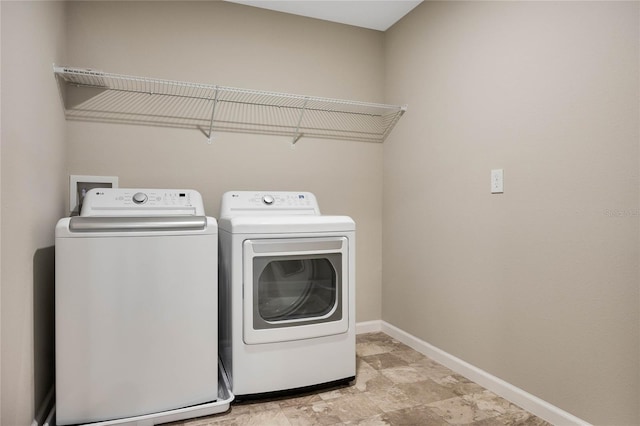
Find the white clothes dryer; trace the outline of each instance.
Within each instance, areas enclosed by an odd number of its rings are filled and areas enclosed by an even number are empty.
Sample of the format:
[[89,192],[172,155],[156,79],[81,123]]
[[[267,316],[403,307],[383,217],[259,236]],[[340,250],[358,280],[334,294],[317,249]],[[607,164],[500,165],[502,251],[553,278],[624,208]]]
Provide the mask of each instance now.
[[348,382],[355,378],[356,363],[355,350],[355,222],[347,216],[321,216],[315,196],[308,192],[268,192],[234,191],[223,194],[219,224],[219,292],[220,308],[219,333],[221,358],[236,398],[245,398],[338,382]]
[[145,424],[149,425],[216,413],[228,409],[229,401],[221,405],[218,382],[217,295],[217,224],[214,218],[206,217],[200,193],[191,190],[129,189],[92,189],[85,197],[81,216],[61,219],[56,226],[56,288],[55,292],[56,320],[56,414],[58,425],[99,422],[103,425]]

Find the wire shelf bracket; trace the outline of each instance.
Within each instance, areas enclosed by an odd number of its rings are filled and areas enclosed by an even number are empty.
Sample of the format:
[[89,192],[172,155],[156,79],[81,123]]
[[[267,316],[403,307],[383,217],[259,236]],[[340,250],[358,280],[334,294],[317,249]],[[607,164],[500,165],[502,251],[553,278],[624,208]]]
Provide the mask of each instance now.
[[211,144],[217,132],[236,132],[254,134],[290,136],[294,146],[302,137],[383,143],[406,110],[407,106],[390,105],[253,90],[214,85],[113,74],[85,68],[61,67],[54,65],[53,70],[59,86],[67,120],[146,125],[200,130]]
[[295,145],[297,142],[303,135],[299,130],[300,130],[300,125],[304,116],[305,111],[309,100],[308,96],[305,100],[303,105],[300,111],[300,115],[297,123],[294,135],[292,142],[292,145]]
[[214,97],[212,104],[209,130],[208,134],[206,134],[208,140],[208,144],[212,143],[214,137],[213,133],[214,119],[216,106],[218,102],[218,88],[216,85]]

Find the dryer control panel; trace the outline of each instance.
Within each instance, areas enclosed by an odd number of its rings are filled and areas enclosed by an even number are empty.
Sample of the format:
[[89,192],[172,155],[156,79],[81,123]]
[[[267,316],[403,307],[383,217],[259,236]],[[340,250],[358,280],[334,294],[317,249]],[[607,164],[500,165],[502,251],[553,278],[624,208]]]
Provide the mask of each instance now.
[[182,216],[186,215],[193,216],[205,216],[204,207],[201,195],[194,190],[158,189],[112,188],[95,188],[86,193],[80,216]]
[[241,215],[268,215],[272,214],[283,215],[320,215],[319,207],[314,194],[307,192],[260,191],[231,191],[225,193],[222,199],[220,217],[236,216]]

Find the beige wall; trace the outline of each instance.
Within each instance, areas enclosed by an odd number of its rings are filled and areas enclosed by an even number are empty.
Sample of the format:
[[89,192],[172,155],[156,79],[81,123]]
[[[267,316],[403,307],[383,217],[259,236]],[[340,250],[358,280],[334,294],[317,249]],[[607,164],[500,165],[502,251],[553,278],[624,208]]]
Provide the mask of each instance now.
[[[597,424],[640,424],[640,363],[639,226],[639,3],[581,2],[428,2],[418,7],[386,34],[219,2],[68,2],[4,2],[0,3],[2,56],[1,245],[1,425],[29,425],[51,381],[51,330],[43,326],[50,317],[53,224],[65,212],[67,174],[118,175],[122,186],[191,187],[202,191],[209,214],[218,215],[220,195],[226,190],[265,188],[315,191],[324,213],[353,215],[358,225],[358,322],[381,318],[576,415]],[[286,138],[221,133],[210,146],[202,134],[186,130],[63,121],[59,98],[50,67],[53,62],[120,73],[330,97],[409,104],[409,110],[384,145],[302,139],[292,151]],[[505,194],[489,195],[489,170],[505,168]]]
[[53,383],[53,264],[54,224],[64,213],[65,175],[65,121],[61,110],[58,89],[52,74],[52,63],[64,60],[64,4],[57,2],[3,2],[1,6],[2,57],[1,190],[1,243],[2,247],[1,296],[1,400],[2,411],[0,421],[2,425],[28,425]]
[[[380,102],[383,96],[383,33],[221,2],[73,2],[68,5],[68,66],[99,68],[108,72],[328,97]],[[325,140],[301,139],[292,150],[290,138],[219,133],[211,146],[201,132],[187,130],[92,123],[68,122],[68,174],[117,175],[121,187],[187,187],[199,190],[203,195],[208,215],[218,216],[222,192],[235,189],[306,190],[316,193],[323,213],[351,215],[357,223],[357,321],[379,319],[381,314],[381,246],[382,146],[378,144]]]
[[[584,419],[597,424],[640,424],[639,281],[639,102],[640,2],[430,2],[422,4],[385,34],[386,102],[409,104],[409,111],[384,145],[383,252],[383,319],[438,347]],[[501,195],[489,194],[490,169],[504,168],[505,192]]]

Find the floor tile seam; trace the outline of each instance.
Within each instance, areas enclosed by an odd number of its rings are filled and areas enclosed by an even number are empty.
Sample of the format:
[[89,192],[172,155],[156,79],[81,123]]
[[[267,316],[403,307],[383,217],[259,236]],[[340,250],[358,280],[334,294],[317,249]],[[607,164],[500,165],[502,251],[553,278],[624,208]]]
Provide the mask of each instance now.
[[[377,415],[382,415],[390,413],[407,409],[414,409],[421,406],[427,406],[424,403],[417,401],[403,391],[394,383],[392,386],[398,389],[402,394],[406,396],[408,400],[414,403],[410,407],[406,407],[400,408],[393,410],[385,410],[380,407],[381,412]],[[363,392],[364,396],[371,402],[379,407],[379,403],[371,398],[369,392]]]
[[[439,401],[434,402],[426,404],[428,408],[440,408],[438,407],[433,407],[434,405],[456,400],[462,401],[464,406],[465,406],[472,410],[472,412],[480,412],[486,414],[493,414],[486,417],[480,420],[486,420],[494,419],[503,415],[507,415],[507,413],[501,413],[491,408],[487,409],[482,409],[476,404],[464,398],[464,396],[472,395],[474,394],[466,394],[464,395],[458,396]],[[441,414],[437,413],[438,417],[442,418],[448,423],[456,425],[460,425],[460,423],[452,423],[448,421],[446,417]],[[445,408],[447,409],[442,408],[447,412],[450,412],[455,409]],[[465,424],[473,424],[474,422],[479,420],[474,420],[470,423]]]
[[[306,406],[291,406],[286,408],[289,410],[300,415],[294,417],[292,412],[290,416],[283,408],[283,413],[287,418],[289,422],[293,425],[300,423],[299,420],[300,418],[304,418],[311,421],[308,423],[315,424],[323,424],[321,423],[313,422],[314,416],[310,415],[301,415],[300,411],[296,410]],[[342,420],[341,422],[335,423],[331,423],[323,426],[327,426],[335,424],[343,424]],[[312,408],[310,404],[306,407]],[[339,418],[335,414],[334,417]],[[318,413],[319,416],[323,414]]]
[[426,411],[431,414],[431,417],[439,419],[448,424],[451,424],[437,412],[430,407],[426,404],[418,404],[418,405],[410,407],[394,410],[384,414],[391,416],[395,413],[402,416],[402,412],[406,412],[407,410],[414,411],[421,409]]
[[505,413],[501,413],[501,415],[506,415],[513,414],[518,412],[522,412],[526,413],[531,416],[538,417],[523,408],[512,402],[498,395],[492,391],[485,388],[485,389],[482,393],[477,392],[469,393],[463,396],[471,396],[475,394],[490,394],[491,398],[496,400],[503,401],[507,404],[507,409]]
[[[360,418],[345,420],[348,422],[354,422],[352,421],[360,422],[367,419],[372,418],[379,415],[384,414],[384,411],[379,408],[377,403],[369,398],[366,392],[360,392],[359,394],[355,394],[346,396],[346,398],[354,398],[352,399],[364,397],[369,403],[378,408],[379,412],[371,415]],[[345,422],[344,418],[337,414],[336,413],[336,417],[340,418],[344,422]],[[330,407],[331,410],[334,410],[334,407]],[[335,399],[329,402],[335,402]]]

